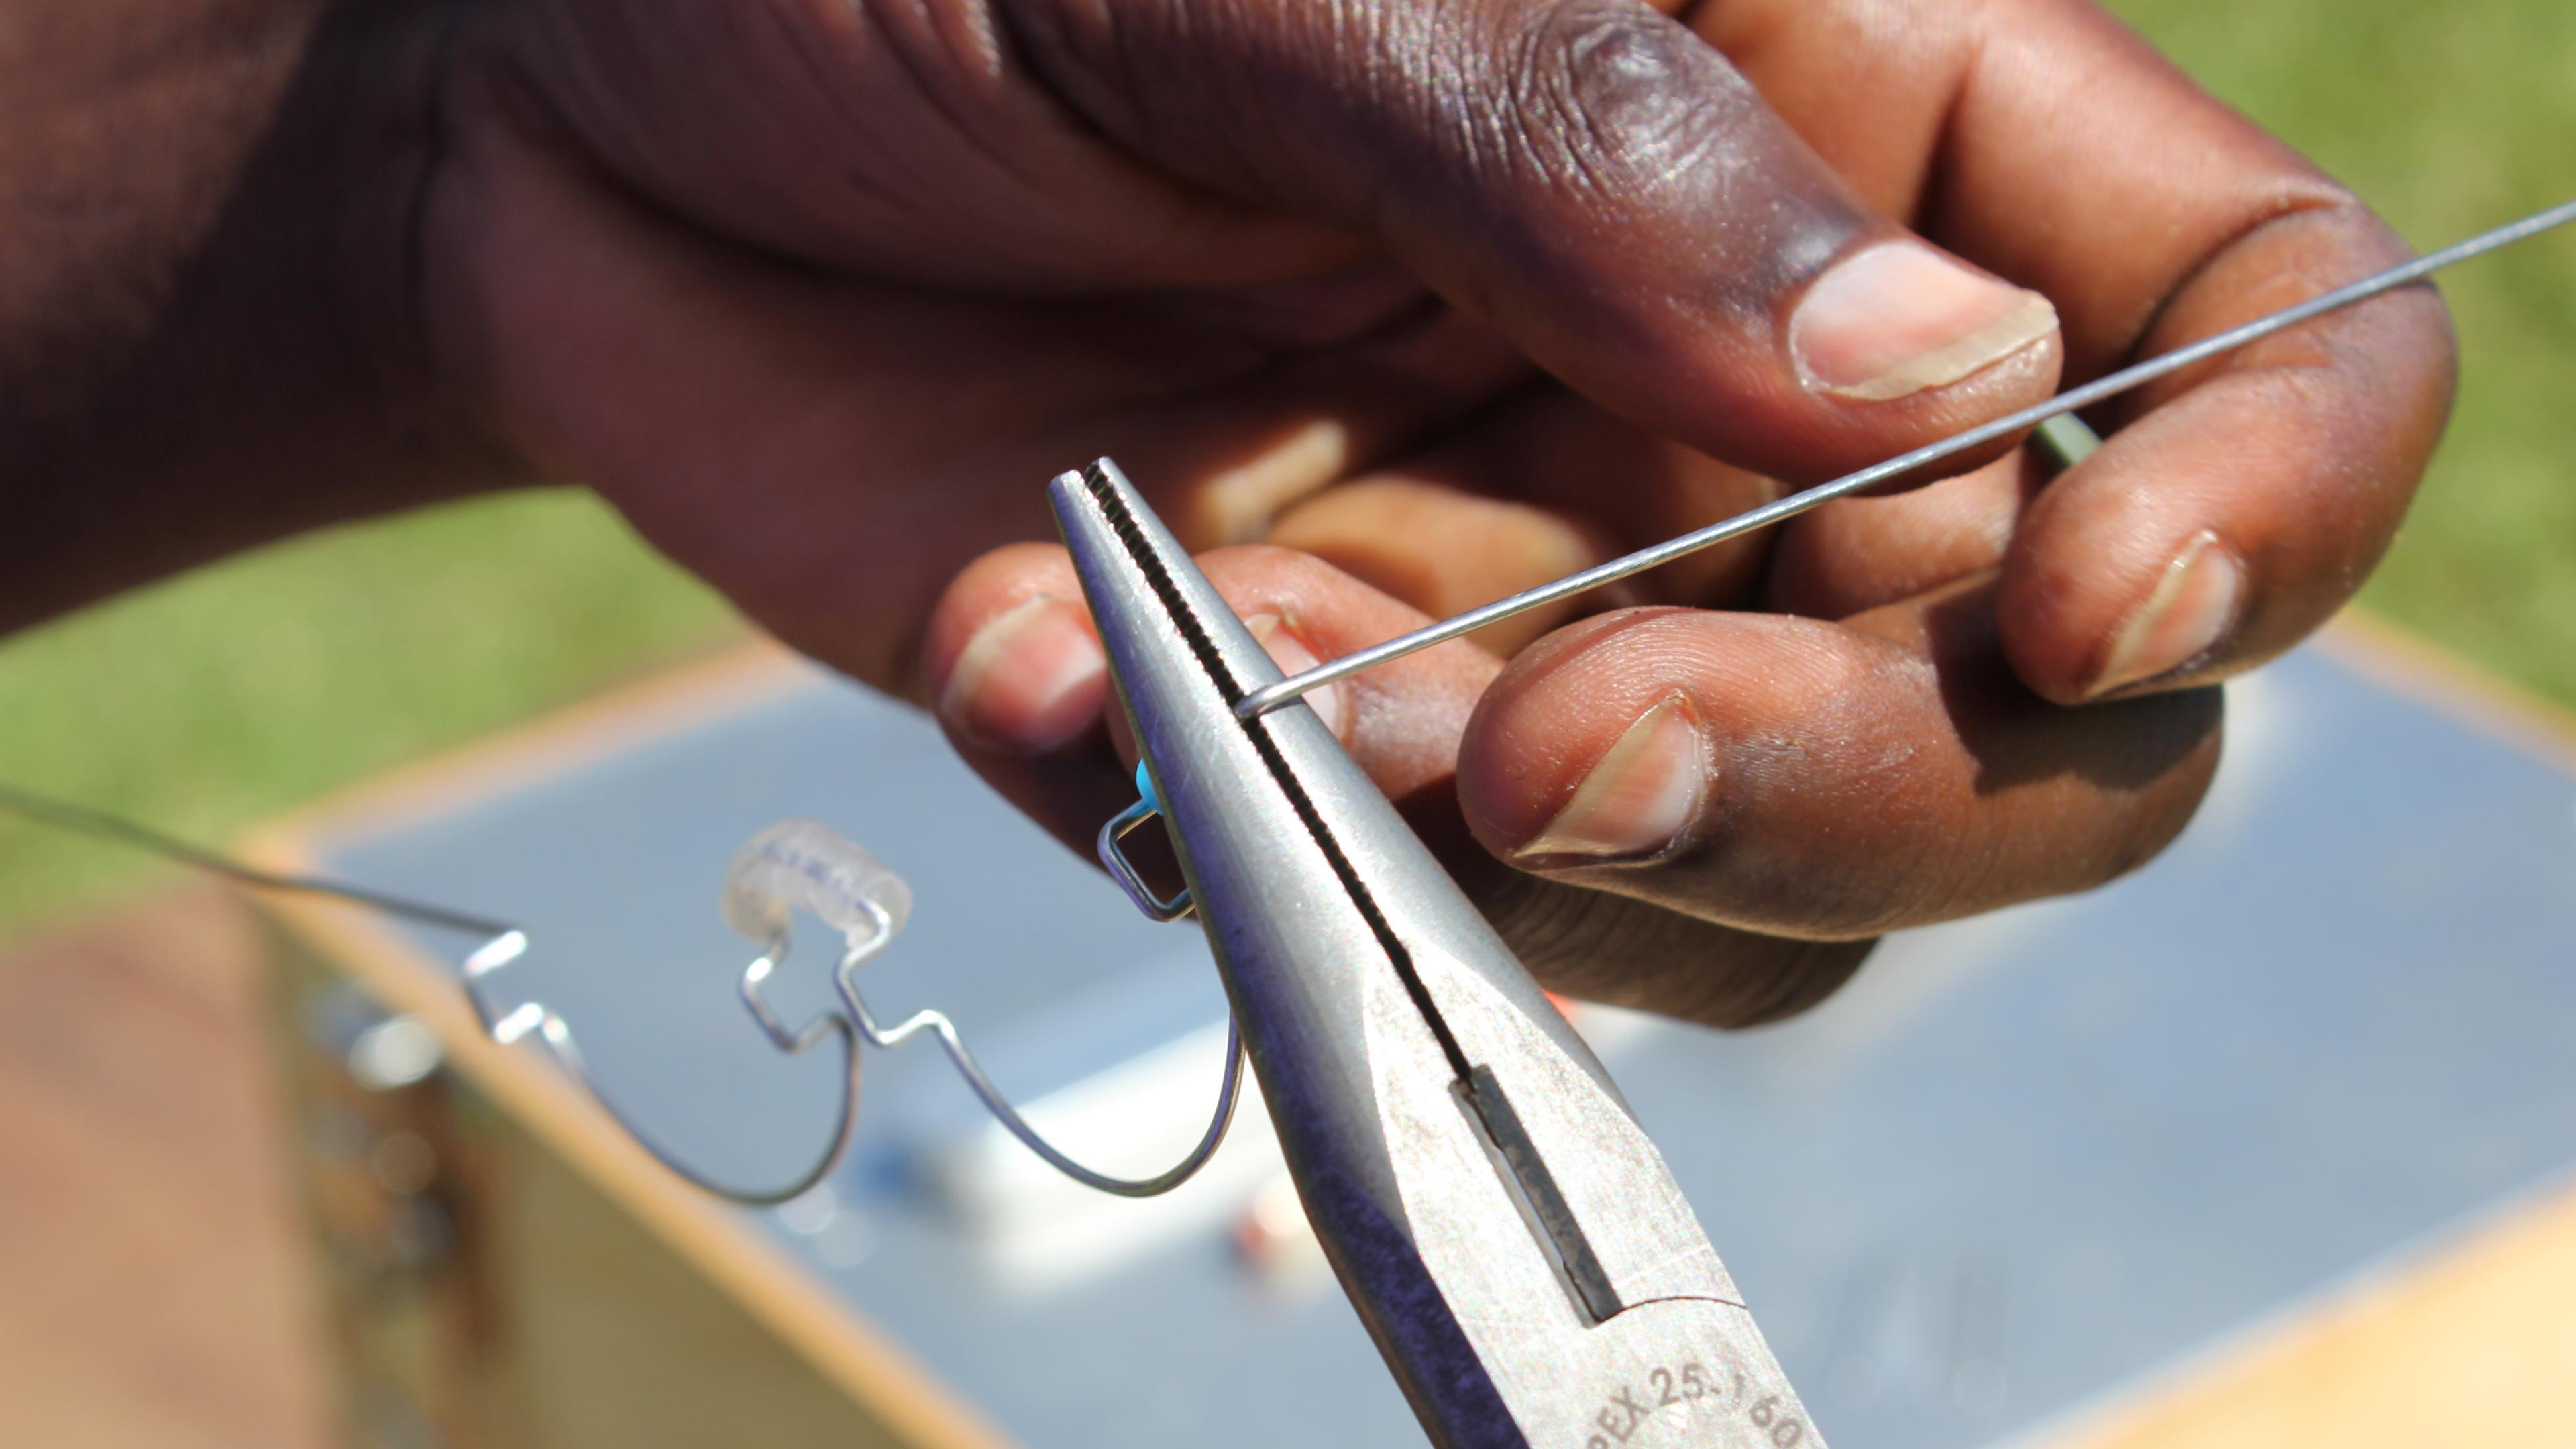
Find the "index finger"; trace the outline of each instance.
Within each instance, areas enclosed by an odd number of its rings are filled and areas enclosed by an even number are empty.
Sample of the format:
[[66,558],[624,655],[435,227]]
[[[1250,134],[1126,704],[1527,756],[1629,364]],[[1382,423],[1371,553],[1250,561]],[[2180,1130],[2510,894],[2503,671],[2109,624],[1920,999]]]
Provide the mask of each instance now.
[[[2403,260],[2406,246],[2356,199],[2283,144],[2207,94],[2106,13],[2076,0],[2006,0],[1890,7],[1851,0],[1739,0],[1702,9],[1697,23],[1865,195],[1981,265],[2044,290],[2059,305],[2073,381],[2208,335]],[[2060,703],[2210,682],[2281,652],[2345,602],[2393,537],[2448,411],[2454,350],[2439,298],[2423,287],[2389,295],[2277,335],[2132,397],[2099,421],[2120,429],[2101,452],[2042,491],[2015,530],[1997,594],[2004,646],[2023,682]],[[1841,43],[1864,21],[1897,44]],[[1854,93],[1874,98],[1866,125],[1847,103]]]

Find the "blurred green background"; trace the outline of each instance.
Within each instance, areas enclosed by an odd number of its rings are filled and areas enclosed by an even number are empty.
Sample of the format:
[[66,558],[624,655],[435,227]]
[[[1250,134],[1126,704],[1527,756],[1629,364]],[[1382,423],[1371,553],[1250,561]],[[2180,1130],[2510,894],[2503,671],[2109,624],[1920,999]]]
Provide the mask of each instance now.
[[[210,841],[325,790],[566,702],[646,667],[704,649],[737,628],[719,600],[644,550],[600,505],[575,493],[492,499],[301,540],[183,578],[0,644],[0,777]],[[2557,0],[2118,0],[2112,5],[2210,87],[2319,160],[2379,207],[2419,247],[2435,246],[2576,192],[2576,2]],[[2576,705],[2576,234],[2475,263],[2445,281],[2464,346],[2463,386],[2447,442],[2398,548],[2364,594],[2369,605],[2547,696]],[[161,869],[130,854],[0,817],[0,936],[16,934],[136,887]]]

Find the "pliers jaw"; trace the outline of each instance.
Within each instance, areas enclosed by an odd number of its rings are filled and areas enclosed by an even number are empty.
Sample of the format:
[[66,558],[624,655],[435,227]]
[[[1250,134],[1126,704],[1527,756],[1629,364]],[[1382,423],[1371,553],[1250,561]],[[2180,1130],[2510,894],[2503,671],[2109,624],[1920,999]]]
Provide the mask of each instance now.
[[1817,1438],[1665,1164],[1588,1048],[1319,718],[1301,702],[1242,720],[1234,705],[1281,674],[1116,467],[1105,460],[1055,479],[1050,497],[1301,1197],[1327,1255],[1433,1440],[1444,1445],[1815,1445]]

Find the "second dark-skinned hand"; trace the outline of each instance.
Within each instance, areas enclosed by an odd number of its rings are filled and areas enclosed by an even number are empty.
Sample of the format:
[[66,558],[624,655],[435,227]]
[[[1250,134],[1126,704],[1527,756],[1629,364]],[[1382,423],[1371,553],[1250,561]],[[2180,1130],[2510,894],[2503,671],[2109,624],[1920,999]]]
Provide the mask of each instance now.
[[[603,490],[644,534],[793,645],[868,682],[933,702],[965,758],[1041,823],[1080,841],[1128,795],[1096,640],[1041,503],[1045,476],[1105,452],[1133,474],[1286,666],[1327,657],[1922,443],[2399,259],[2404,246],[2351,197],[2080,0],[1712,0],[1671,16],[1626,0],[531,0],[464,10],[440,90],[441,150],[421,208],[419,304],[437,366],[500,447]],[[2447,411],[2452,348],[2440,302],[2422,290],[2377,299],[2146,391],[2106,418],[2107,446],[2053,481],[2016,451],[1906,493],[1847,501],[1568,608],[1361,675],[1310,700],[1554,988],[1724,1024],[1773,1018],[1830,992],[1882,932],[2095,885],[2153,856],[2187,822],[2216,765],[2222,679],[2287,649],[2345,601],[2392,536]]]

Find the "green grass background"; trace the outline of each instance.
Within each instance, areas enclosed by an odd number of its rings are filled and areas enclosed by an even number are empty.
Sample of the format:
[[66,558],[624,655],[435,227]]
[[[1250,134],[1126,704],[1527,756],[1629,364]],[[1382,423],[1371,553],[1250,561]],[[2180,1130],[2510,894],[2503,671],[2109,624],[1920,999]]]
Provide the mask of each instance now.
[[[600,506],[578,493],[557,492],[482,501],[304,539],[208,569],[0,644],[0,777],[210,840],[321,791],[566,702],[640,669],[705,647],[733,626],[719,600],[648,553]],[[2216,91],[2306,151],[2380,207],[2418,247],[2432,247],[2576,192],[2576,2],[2553,0],[2120,0],[2113,6]],[[2376,608],[2548,696],[2576,704],[2576,236],[2561,236],[2474,265],[2445,282],[2463,340],[2464,381],[2450,435],[2405,534],[2364,597]],[[24,931],[147,883],[158,868],[125,852],[0,818],[0,936]]]

